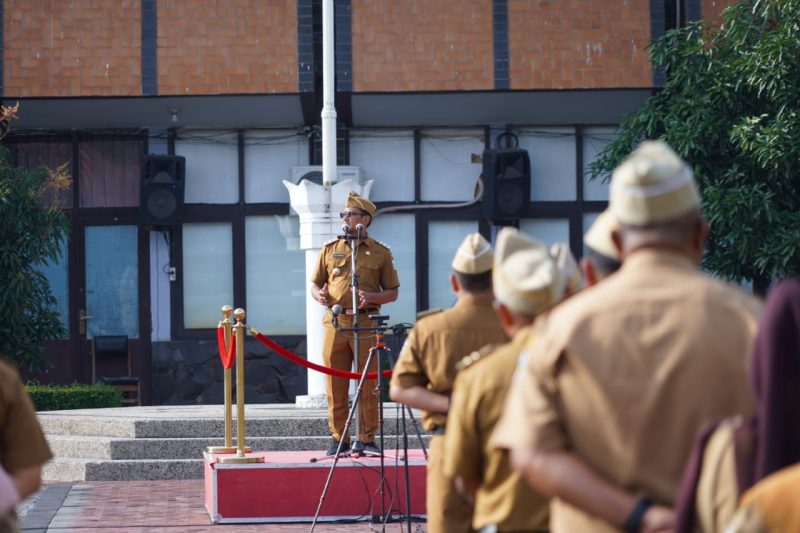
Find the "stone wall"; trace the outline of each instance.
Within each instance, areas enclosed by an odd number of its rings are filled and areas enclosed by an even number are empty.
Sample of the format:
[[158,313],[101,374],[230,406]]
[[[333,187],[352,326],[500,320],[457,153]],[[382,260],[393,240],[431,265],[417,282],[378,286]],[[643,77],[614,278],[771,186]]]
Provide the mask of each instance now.
[[[218,351],[216,339],[161,342],[152,344],[152,405],[223,404],[223,370]],[[296,396],[307,394],[307,371],[305,367],[295,364],[271,351],[254,339],[247,337],[245,352],[245,404],[282,403],[294,403]],[[306,342],[304,336],[284,336],[273,339],[291,351],[301,356],[306,356]]]

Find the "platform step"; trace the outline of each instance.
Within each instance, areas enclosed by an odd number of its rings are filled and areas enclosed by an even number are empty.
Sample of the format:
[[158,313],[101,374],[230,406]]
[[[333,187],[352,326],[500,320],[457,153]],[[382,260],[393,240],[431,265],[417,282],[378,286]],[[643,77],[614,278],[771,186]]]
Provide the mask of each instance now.
[[[224,439],[210,437],[165,439],[131,439],[108,437],[49,435],[46,437],[57,460],[62,457],[80,459],[113,460],[180,459],[192,459],[200,457],[208,446],[223,446]],[[256,451],[303,451],[326,450],[330,442],[330,437],[247,437],[246,445]],[[402,448],[402,439],[398,442],[397,436],[387,434],[384,438],[384,448]],[[418,437],[409,438],[408,447],[412,449],[421,449]],[[427,447],[428,436],[423,436],[423,441]]]
[[52,461],[43,468],[42,477],[44,481],[102,481],[199,479],[203,477],[203,466],[202,459],[141,460],[106,460],[67,458],[62,457]]

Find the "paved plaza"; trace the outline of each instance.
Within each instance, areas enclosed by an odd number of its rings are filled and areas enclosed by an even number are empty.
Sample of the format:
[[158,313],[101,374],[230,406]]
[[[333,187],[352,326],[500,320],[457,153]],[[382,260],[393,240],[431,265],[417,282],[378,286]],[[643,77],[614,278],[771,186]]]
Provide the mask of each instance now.
[[[27,533],[38,532],[58,533],[75,532],[79,533],[210,532],[309,532],[311,524],[265,524],[213,525],[204,507],[203,480],[163,480],[159,481],[107,481],[64,483],[48,483],[37,495],[23,503],[20,509],[22,530]],[[380,524],[365,522],[344,524],[318,523],[314,530],[322,533],[352,533],[384,530]],[[407,523],[393,522],[385,525],[386,532],[408,532]],[[425,532],[423,523],[412,523],[411,532]]]

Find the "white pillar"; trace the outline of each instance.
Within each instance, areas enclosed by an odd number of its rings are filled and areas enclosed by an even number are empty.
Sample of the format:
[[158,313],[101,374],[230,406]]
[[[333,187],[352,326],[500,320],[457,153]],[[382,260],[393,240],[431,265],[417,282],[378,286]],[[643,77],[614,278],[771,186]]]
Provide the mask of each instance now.
[[[337,214],[344,208],[346,198],[351,190],[368,199],[372,185],[372,179],[361,185],[349,179],[326,187],[304,179],[298,185],[285,180],[283,182],[289,191],[291,208],[300,216],[300,248],[306,250],[306,280],[310,280],[315,268],[320,248],[326,242],[340,233],[342,222]],[[322,348],[323,329],[322,324],[325,308],[311,298],[309,293],[310,281],[306,285],[306,305],[307,355],[309,361],[323,365]],[[307,396],[298,396],[295,403],[299,407],[326,407],[326,376],[313,370],[309,370],[307,379],[308,391]]]

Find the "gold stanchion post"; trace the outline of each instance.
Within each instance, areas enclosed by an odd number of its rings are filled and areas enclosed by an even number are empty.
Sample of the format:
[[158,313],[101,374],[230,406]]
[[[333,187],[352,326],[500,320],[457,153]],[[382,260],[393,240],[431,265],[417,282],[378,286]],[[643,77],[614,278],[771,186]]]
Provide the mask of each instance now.
[[[232,372],[231,368],[224,368],[224,446],[210,446],[206,448],[208,453],[223,454],[229,454],[236,453],[237,449],[233,444],[232,417]],[[233,312],[233,308],[229,305],[225,305],[220,309],[224,319],[219,323],[218,327],[222,327],[224,332],[224,349],[229,350],[232,340],[232,329],[233,323],[230,318]],[[246,449],[247,453],[251,450]]]
[[252,456],[245,455],[250,450],[245,447],[245,377],[244,359],[246,327],[244,321],[246,314],[243,309],[237,308],[233,313],[236,323],[232,328],[236,339],[236,368],[237,390],[237,446],[235,457],[223,457],[219,458],[219,463],[253,463],[264,462],[264,457]]

